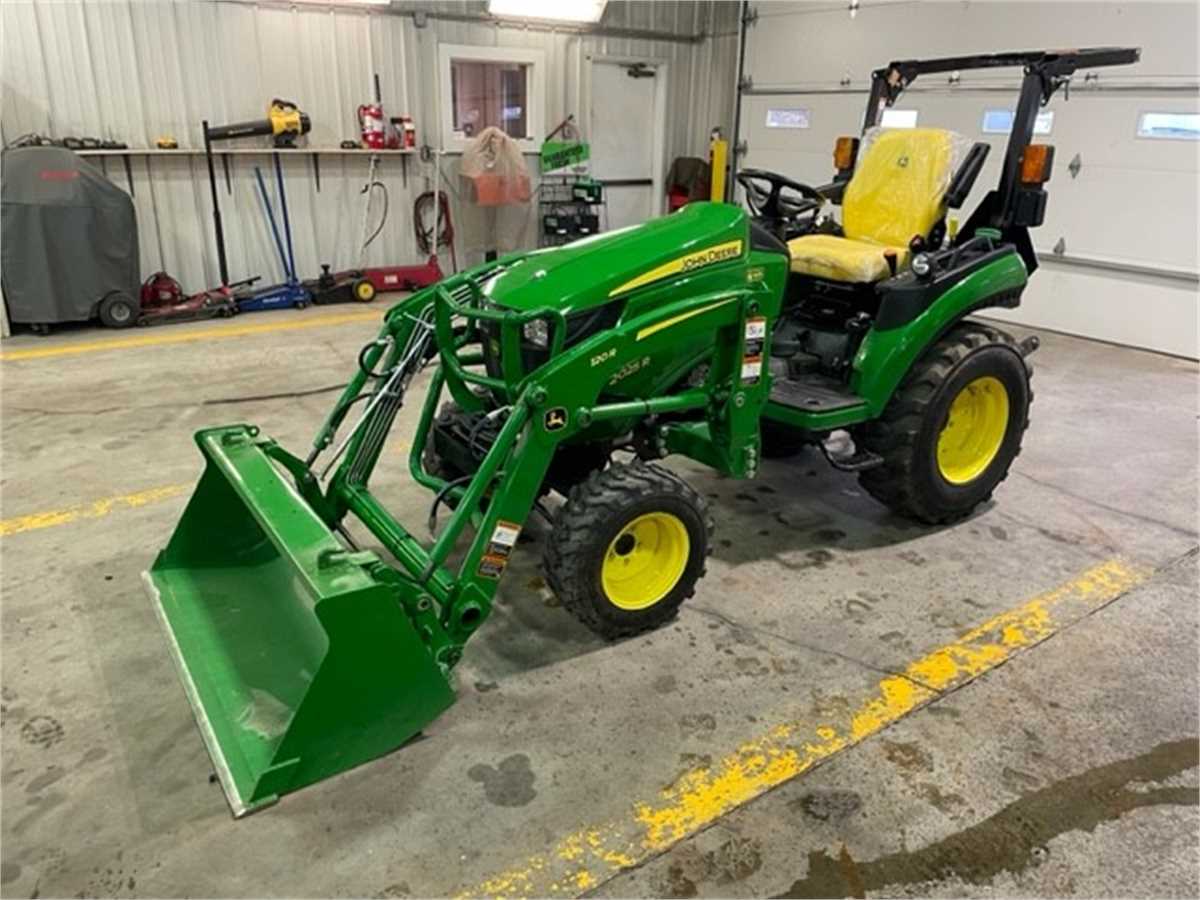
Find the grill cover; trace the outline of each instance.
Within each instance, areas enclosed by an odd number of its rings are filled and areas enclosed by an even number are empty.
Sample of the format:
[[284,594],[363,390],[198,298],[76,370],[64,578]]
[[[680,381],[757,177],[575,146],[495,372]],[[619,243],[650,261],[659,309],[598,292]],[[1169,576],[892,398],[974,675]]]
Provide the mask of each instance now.
[[4,295],[12,323],[52,323],[92,319],[101,300],[111,292],[123,292],[137,304],[139,257],[136,217],[131,197],[107,179],[100,170],[70,150],[56,147],[29,147],[3,151],[0,179],[0,258]]

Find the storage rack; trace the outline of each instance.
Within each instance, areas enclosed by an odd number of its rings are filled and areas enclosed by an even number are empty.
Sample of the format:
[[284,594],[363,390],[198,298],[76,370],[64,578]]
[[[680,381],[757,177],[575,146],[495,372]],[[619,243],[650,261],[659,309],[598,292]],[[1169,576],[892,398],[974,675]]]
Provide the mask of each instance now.
[[[601,183],[572,174],[552,174],[543,176],[538,189],[538,219],[539,247],[559,246],[604,230],[607,225],[606,191]],[[592,185],[600,193],[597,201],[576,197],[576,187],[583,184]],[[561,230],[555,231],[551,222],[555,219],[559,220]]]

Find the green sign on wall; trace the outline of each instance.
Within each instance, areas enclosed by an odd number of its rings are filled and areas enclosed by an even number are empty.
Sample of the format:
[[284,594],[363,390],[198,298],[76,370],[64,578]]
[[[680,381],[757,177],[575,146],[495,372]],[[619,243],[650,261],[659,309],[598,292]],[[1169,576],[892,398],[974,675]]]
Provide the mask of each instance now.
[[587,161],[590,156],[590,148],[587,143],[575,141],[569,142],[547,141],[542,145],[540,154],[541,164],[541,170],[543,174],[579,165]]

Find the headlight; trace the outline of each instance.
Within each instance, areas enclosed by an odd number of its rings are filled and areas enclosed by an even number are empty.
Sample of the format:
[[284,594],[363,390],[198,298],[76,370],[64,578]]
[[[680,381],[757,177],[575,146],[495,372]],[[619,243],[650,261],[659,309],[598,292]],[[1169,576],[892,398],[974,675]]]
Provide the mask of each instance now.
[[911,262],[912,271],[919,277],[924,278],[928,276],[932,270],[932,262],[928,254],[921,253],[916,255]]
[[525,340],[537,347],[543,349],[547,348],[549,343],[549,322],[545,319],[536,319],[524,324],[522,328],[522,334]]

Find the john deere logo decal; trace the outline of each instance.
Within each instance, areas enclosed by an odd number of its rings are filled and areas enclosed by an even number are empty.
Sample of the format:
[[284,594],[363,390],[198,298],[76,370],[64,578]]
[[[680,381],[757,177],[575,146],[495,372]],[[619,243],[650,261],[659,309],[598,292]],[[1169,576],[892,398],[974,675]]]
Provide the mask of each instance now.
[[566,426],[568,422],[568,417],[566,409],[561,407],[557,407],[547,411],[544,416],[544,427],[546,431],[555,431],[560,430]]
[[744,243],[740,240],[733,240],[682,256],[641,274],[610,291],[609,296],[613,296],[679,273],[689,272],[712,264],[740,257]]
[[682,258],[682,269],[684,272],[725,260],[738,257],[741,251],[741,241],[735,241],[713,247]]

